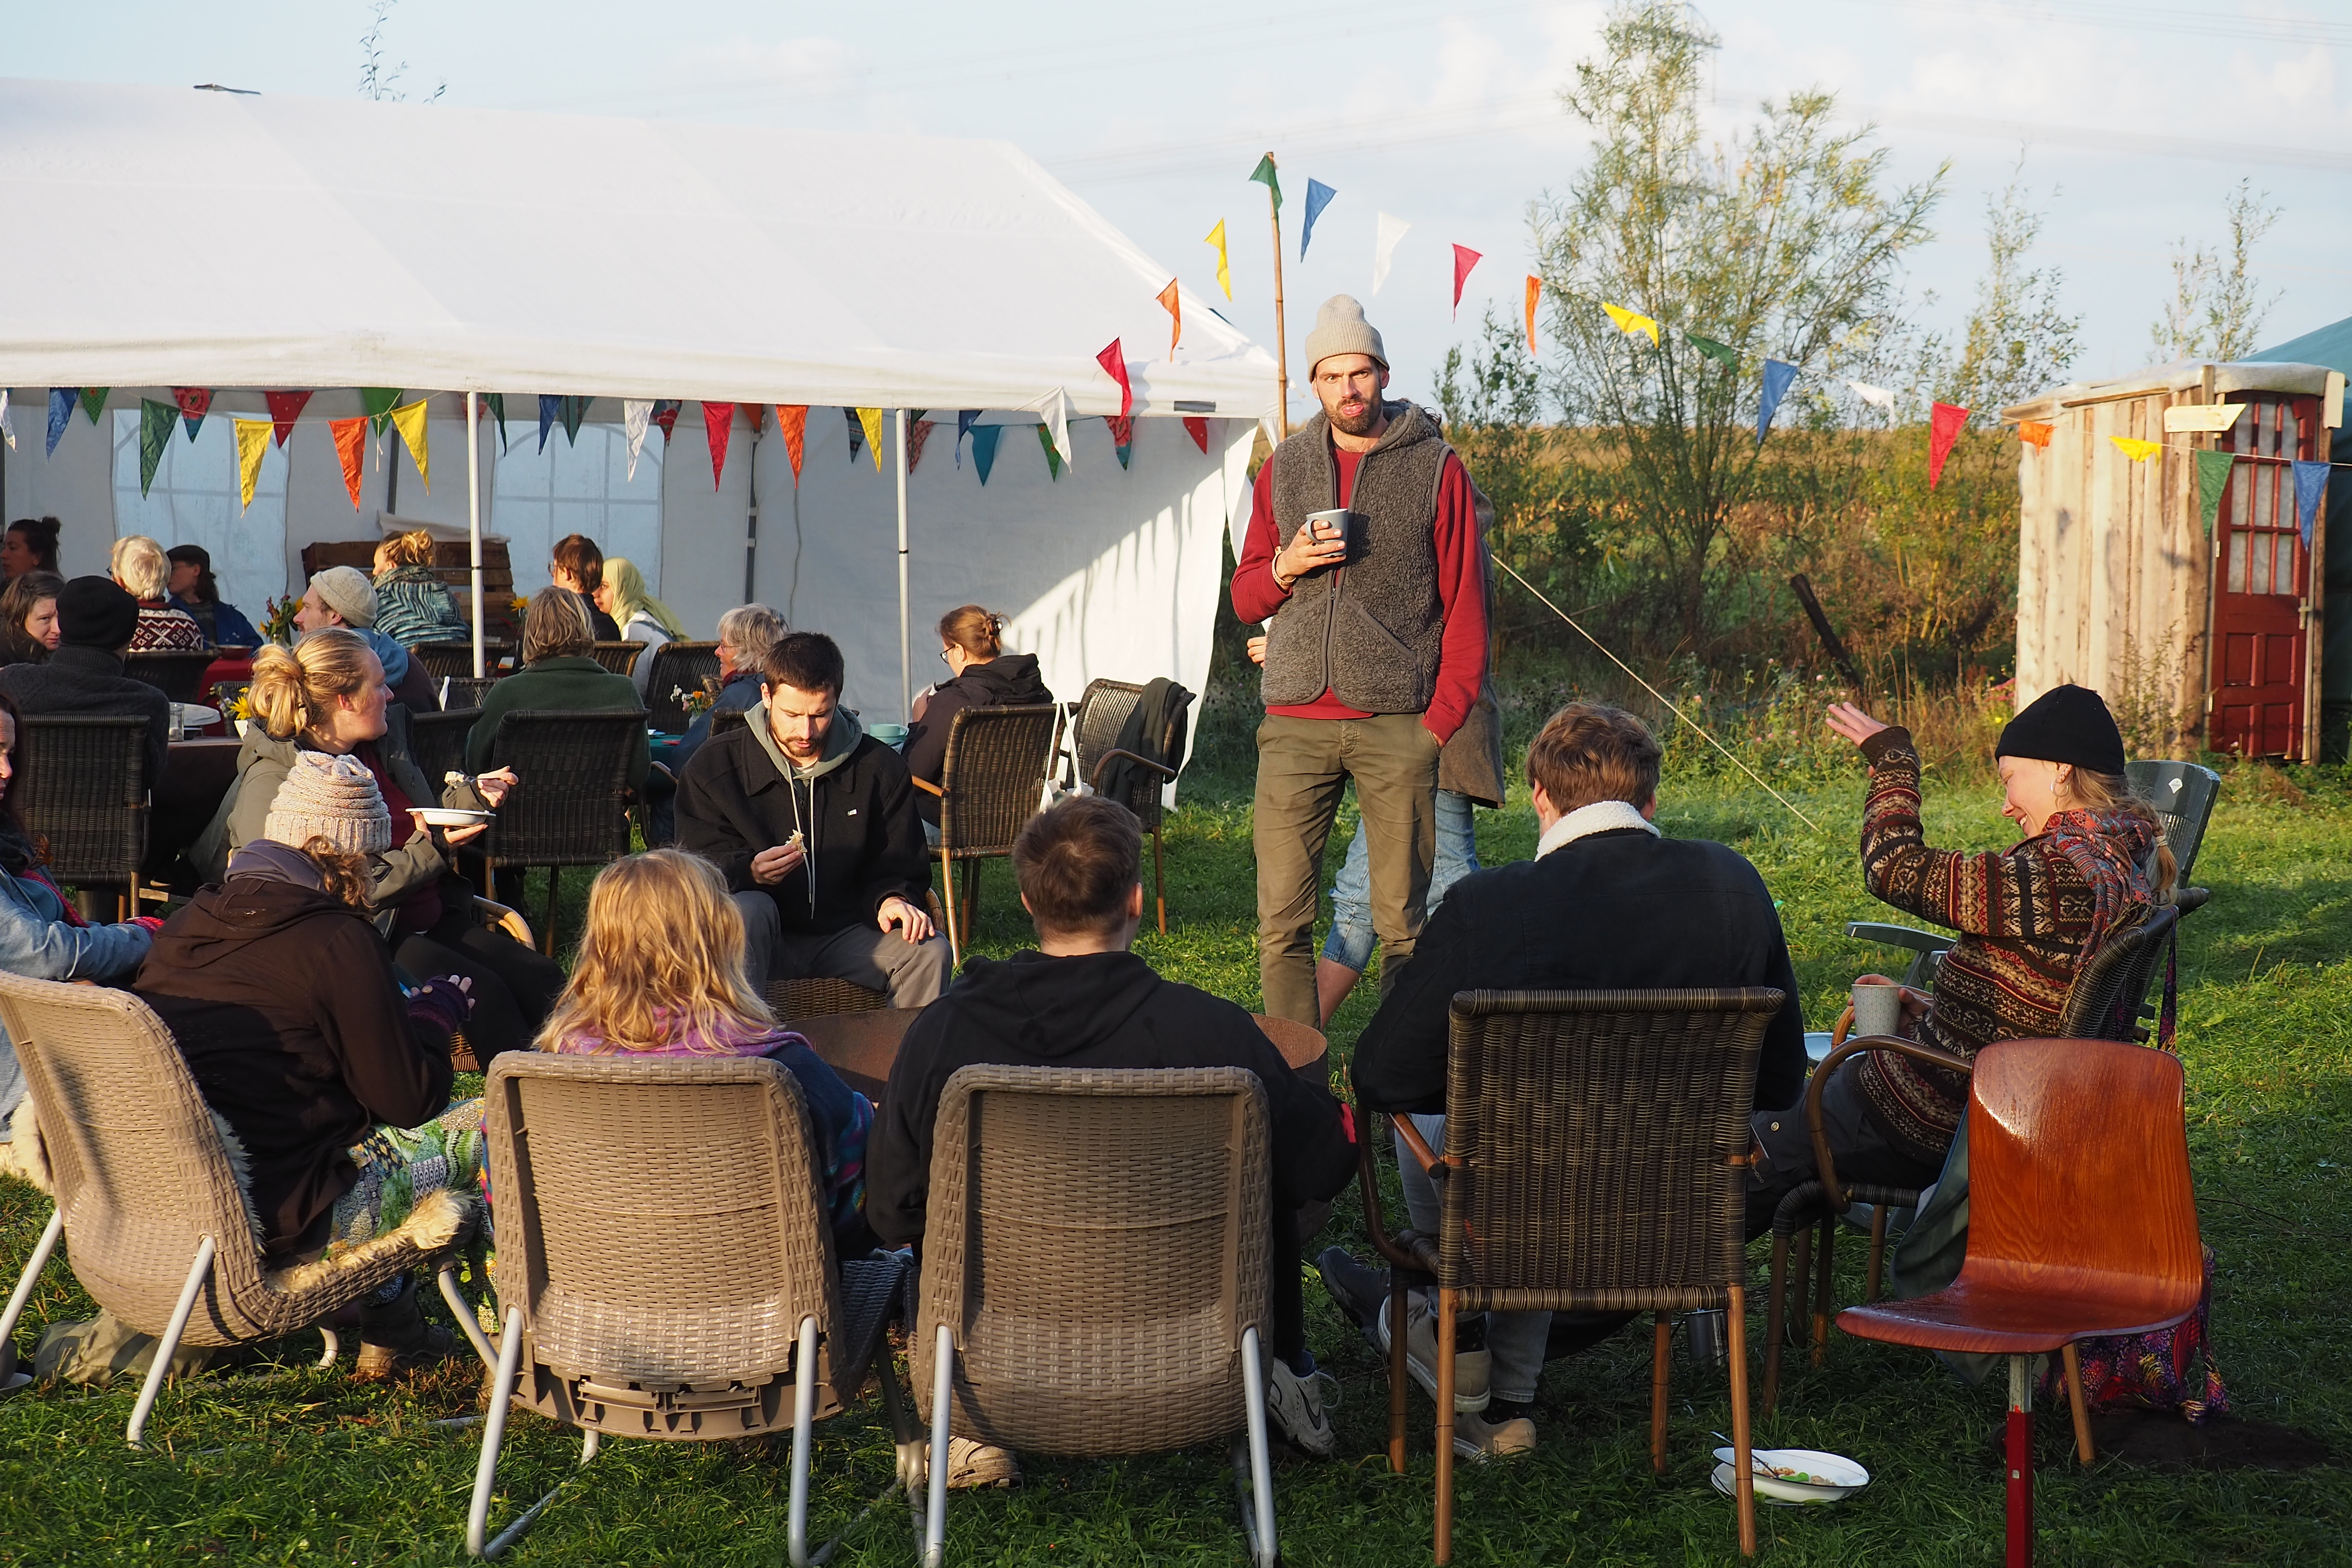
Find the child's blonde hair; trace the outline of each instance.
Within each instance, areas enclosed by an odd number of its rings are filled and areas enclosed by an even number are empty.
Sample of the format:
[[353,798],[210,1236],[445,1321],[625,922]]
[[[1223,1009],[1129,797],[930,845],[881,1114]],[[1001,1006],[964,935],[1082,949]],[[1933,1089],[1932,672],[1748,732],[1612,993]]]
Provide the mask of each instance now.
[[773,1027],[773,1016],[750,985],[744,965],[745,926],[717,868],[699,856],[676,849],[657,849],[617,860],[601,870],[590,889],[584,930],[572,977],[538,1036],[538,1048],[552,1050],[568,1038],[593,1036],[608,1052],[667,1049],[678,1037],[711,1043],[729,1026],[757,1030]]

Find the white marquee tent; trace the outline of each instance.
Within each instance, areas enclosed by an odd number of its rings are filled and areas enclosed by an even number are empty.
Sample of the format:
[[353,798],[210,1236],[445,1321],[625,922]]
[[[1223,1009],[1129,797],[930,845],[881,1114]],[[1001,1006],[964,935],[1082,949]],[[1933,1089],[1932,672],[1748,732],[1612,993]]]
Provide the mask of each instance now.
[[[213,549],[232,599],[298,585],[302,543],[375,536],[382,514],[465,527],[475,517],[467,458],[477,459],[481,529],[511,534],[519,589],[543,574],[545,534],[578,516],[645,519],[628,552],[698,633],[745,592],[841,640],[869,719],[900,709],[900,563],[917,626],[969,600],[1008,614],[1010,644],[1039,654],[1053,689],[1074,697],[1089,677],[1170,675],[1202,686],[1223,531],[1244,500],[1242,472],[1257,420],[1274,411],[1273,361],[1188,290],[1179,350],[1157,296],[1171,277],[1015,149],[1001,143],[729,128],[157,89],[0,79],[0,375],[16,442],[0,457],[5,514],[65,518],[68,572],[97,571],[118,534],[170,530]],[[360,386],[431,395],[431,490],[392,437],[377,442],[354,508],[324,426],[360,412]],[[264,413],[263,389],[320,389],[247,509],[239,508],[224,415]],[[214,418],[166,459],[163,502],[139,492],[136,409],[176,385],[215,388]],[[901,493],[891,461],[848,455],[851,406],[943,419]],[[604,455],[553,473],[538,450],[539,395],[593,397],[580,444]],[[621,399],[685,399],[671,443],[650,434],[635,479],[625,478]],[[1119,338],[1138,418],[1130,468],[1119,466],[1106,423],[1122,395],[1095,354]],[[110,387],[102,423],[76,412],[52,454],[43,453],[50,387]],[[960,408],[1010,423],[986,488],[954,423]],[[740,408],[715,484],[698,403],[762,405],[762,432]],[[488,427],[467,452],[465,394],[503,394],[509,447]],[[1069,467],[1049,478],[1035,411],[1066,407]],[[796,482],[772,405],[807,405],[807,443]],[[1205,451],[1179,417],[1205,418]]]

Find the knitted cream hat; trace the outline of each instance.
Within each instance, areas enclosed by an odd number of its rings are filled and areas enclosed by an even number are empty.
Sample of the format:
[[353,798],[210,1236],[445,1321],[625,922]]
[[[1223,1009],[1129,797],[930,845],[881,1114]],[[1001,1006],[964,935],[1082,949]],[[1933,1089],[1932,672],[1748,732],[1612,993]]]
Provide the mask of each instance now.
[[1369,356],[1384,370],[1390,368],[1381,334],[1365,321],[1362,306],[1349,295],[1335,295],[1320,305],[1315,326],[1306,340],[1306,354],[1310,380],[1320,360],[1339,354],[1360,353]]
[[373,776],[357,758],[299,751],[271,805],[263,830],[268,838],[299,849],[313,837],[323,837],[342,851],[367,856],[389,849],[392,837],[388,811]]
[[377,595],[370,579],[354,567],[336,566],[320,571],[310,580],[323,602],[352,626],[373,627],[378,613]]

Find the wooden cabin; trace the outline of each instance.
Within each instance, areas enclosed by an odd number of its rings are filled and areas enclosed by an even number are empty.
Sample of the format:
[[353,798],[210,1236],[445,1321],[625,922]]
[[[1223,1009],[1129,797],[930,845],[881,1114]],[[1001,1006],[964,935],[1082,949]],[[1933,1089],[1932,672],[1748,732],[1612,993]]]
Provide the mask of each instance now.
[[[2137,755],[2193,755],[2199,749],[2304,761],[2319,757],[2323,579],[2312,562],[2325,558],[2325,500],[2308,549],[2300,533],[2291,462],[2327,458],[2342,414],[2345,374],[2312,363],[2188,362],[2159,366],[2110,381],[2070,384],[2002,411],[2003,421],[2021,426],[2017,702],[2069,681],[2097,689],[2108,699]],[[2210,536],[2200,506],[2196,450],[2227,450],[2237,457]],[[2162,443],[2161,453],[2136,459],[2116,439]],[[2226,403],[2244,411],[2219,430],[2206,410]]]

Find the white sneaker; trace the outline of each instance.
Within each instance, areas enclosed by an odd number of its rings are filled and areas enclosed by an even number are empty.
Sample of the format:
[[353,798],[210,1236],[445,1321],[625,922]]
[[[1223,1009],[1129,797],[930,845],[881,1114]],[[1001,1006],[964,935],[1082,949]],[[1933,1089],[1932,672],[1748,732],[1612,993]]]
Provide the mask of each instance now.
[[[1021,1474],[1015,1455],[1011,1450],[983,1444],[968,1437],[951,1436],[949,1440],[947,1486],[950,1490],[1012,1487],[1020,1483]],[[919,1491],[927,1484],[930,1444],[927,1438],[899,1445],[898,1469],[909,1492]]]
[[1458,1458],[1482,1463],[1489,1459],[1517,1458],[1534,1449],[1538,1435],[1532,1420],[1518,1416],[1498,1423],[1487,1423],[1480,1414],[1456,1413],[1454,1425],[1453,1447]]
[[[1415,1289],[1406,1292],[1407,1363],[1412,1377],[1433,1402],[1437,1396],[1436,1317],[1423,1291]],[[1482,1343],[1476,1348],[1463,1348],[1460,1343],[1462,1321],[1457,1318],[1457,1345],[1454,1357],[1454,1408],[1457,1413],[1475,1413],[1484,1411],[1490,1399],[1491,1355]],[[1375,1318],[1378,1342],[1383,1356],[1389,1354],[1391,1346],[1390,1316],[1384,1306]]]
[[1267,1403],[1268,1417],[1276,1436],[1313,1458],[1329,1458],[1335,1451],[1336,1438],[1325,1415],[1326,1402],[1335,1408],[1339,1401],[1338,1384],[1331,1375],[1319,1370],[1300,1377],[1278,1358],[1272,1361]]

